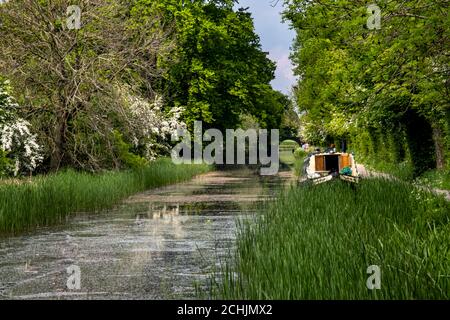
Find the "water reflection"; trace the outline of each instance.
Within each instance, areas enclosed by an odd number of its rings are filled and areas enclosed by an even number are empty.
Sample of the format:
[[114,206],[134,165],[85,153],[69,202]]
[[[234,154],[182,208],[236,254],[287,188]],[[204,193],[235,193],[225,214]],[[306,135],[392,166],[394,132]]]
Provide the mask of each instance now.
[[[5,299],[87,299],[144,299],[193,298],[195,292],[193,282],[204,283],[207,276],[233,245],[237,218],[254,214],[257,204],[274,197],[280,187],[286,185],[291,177],[288,173],[275,177],[261,177],[247,170],[210,173],[189,182],[142,193],[128,199],[113,209],[98,214],[79,214],[63,226],[41,230],[30,235],[0,240],[0,298]],[[81,268],[81,291],[69,291],[66,286],[68,275],[66,270],[72,264]]]

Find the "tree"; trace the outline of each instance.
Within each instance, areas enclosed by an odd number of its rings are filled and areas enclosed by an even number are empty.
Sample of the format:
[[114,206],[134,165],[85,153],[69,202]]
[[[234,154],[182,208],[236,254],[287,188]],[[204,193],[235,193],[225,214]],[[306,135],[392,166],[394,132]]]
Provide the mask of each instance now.
[[[275,92],[269,84],[274,77],[275,65],[261,49],[259,38],[255,32],[252,17],[245,9],[235,11],[233,7],[234,1],[185,1],[183,6],[177,5],[178,1],[165,0],[159,3],[165,10],[166,19],[173,19],[176,36],[177,46],[168,58],[161,59],[161,64],[167,65],[168,72],[161,83],[161,87],[172,107],[184,107],[183,118],[190,127],[196,119],[204,121],[206,126],[222,129],[238,127],[243,113],[255,116],[263,127],[279,128],[281,117],[285,107],[279,93]],[[145,8],[147,1],[139,1]]]
[[[391,136],[395,135],[398,143],[402,143],[402,134],[406,137],[416,175],[435,166],[442,168],[448,155],[449,137],[449,57],[448,24],[447,13],[449,4],[445,1],[378,1],[382,13],[381,30],[369,30],[366,26],[369,17],[365,1],[315,1],[289,0],[284,15],[297,30],[297,38],[292,56],[300,79],[296,93],[297,102],[301,110],[306,112],[312,125],[323,127],[323,139],[348,136],[356,142],[367,131],[371,140],[377,144],[376,153],[382,156]],[[422,135],[414,134],[421,129]]]
[[19,0],[9,2],[0,7],[0,19],[2,23],[0,30],[0,71],[9,77],[17,89],[18,99],[24,107],[20,112],[27,118],[31,120],[40,132],[42,144],[46,146],[47,161],[50,167],[55,170],[62,166],[71,165],[93,169],[101,168],[106,163],[116,163],[113,130],[126,120],[120,118],[124,113],[121,105],[114,99],[117,86],[128,83],[134,93],[154,101],[155,93],[152,86],[159,73],[157,65],[157,56],[164,53],[172,45],[169,37],[170,27],[165,25],[157,11],[145,22],[135,23],[135,17],[131,12],[133,7],[128,1],[88,0],[78,1],[81,12],[81,29],[68,29],[66,11],[73,2],[66,0],[47,1]]

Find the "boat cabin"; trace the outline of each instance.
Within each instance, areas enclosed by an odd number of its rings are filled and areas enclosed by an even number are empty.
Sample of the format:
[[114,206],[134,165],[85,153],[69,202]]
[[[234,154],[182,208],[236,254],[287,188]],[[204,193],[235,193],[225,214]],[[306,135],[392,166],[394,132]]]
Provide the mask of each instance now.
[[344,180],[355,182],[359,176],[355,160],[352,154],[344,153],[319,153],[311,156],[305,163],[307,176],[309,180],[321,179],[319,183],[331,180],[334,178],[339,177]]

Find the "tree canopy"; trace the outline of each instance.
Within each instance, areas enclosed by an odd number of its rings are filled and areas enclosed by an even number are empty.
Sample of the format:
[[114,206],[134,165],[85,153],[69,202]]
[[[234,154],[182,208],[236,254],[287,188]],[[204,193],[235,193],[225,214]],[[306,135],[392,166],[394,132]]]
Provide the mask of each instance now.
[[[173,25],[177,46],[170,55],[161,59],[161,65],[169,65],[167,75],[161,80],[161,89],[166,93],[170,105],[184,108],[184,118],[189,126],[196,120],[202,120],[207,125],[218,128],[234,128],[239,125],[241,116],[247,114],[257,117],[261,126],[275,128],[281,124],[281,115],[287,106],[281,102],[285,99],[282,94],[273,90],[270,83],[274,78],[275,65],[261,49],[259,37],[255,32],[251,14],[243,9],[233,10],[233,1],[185,1],[183,5],[177,6],[178,1],[166,0],[159,2],[159,6]],[[142,13],[140,6],[147,6],[146,1],[138,1],[136,10]]]
[[167,154],[170,134],[176,126],[192,127],[193,121],[200,120],[207,126],[222,129],[239,127],[246,116],[253,117],[263,128],[278,128],[291,104],[285,95],[272,89],[270,82],[274,77],[275,65],[262,50],[250,13],[243,9],[234,9],[236,1],[228,0],[207,1],[203,0],[131,0],[80,0],[75,5],[69,0],[46,1],[18,0],[0,4],[0,73],[11,81],[11,93],[17,100],[17,115],[29,122],[43,149],[43,170],[56,170],[67,166],[90,170],[127,167],[143,164],[159,155]]
[[[418,173],[435,166],[443,168],[449,153],[449,36],[448,1],[376,1],[381,13],[380,28],[368,28],[374,17],[374,10],[368,10],[367,1],[327,0],[285,0],[286,8],[284,16],[298,32],[291,59],[295,62],[295,71],[300,79],[296,91],[296,98],[299,108],[305,113],[303,126],[305,136],[313,142],[323,143],[344,138],[351,140],[354,148],[362,152],[386,158],[379,150],[405,148]],[[391,161],[402,161],[404,152],[393,152]]]

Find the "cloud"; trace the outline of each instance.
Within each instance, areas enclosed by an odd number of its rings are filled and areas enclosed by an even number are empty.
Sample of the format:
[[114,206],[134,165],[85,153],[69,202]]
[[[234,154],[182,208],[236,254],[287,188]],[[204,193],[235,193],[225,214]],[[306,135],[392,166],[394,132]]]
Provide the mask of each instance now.
[[293,74],[293,67],[289,58],[291,45],[296,33],[288,27],[290,26],[281,22],[281,12],[283,9],[281,0],[275,8],[271,6],[271,0],[240,0],[237,7],[248,7],[254,19],[255,27],[256,31],[260,37],[263,50],[269,52],[270,59],[277,63],[276,78],[272,83],[274,89],[281,91],[285,93],[289,93],[292,87],[296,82],[296,78]]
[[275,49],[270,51],[269,58],[277,64],[276,77],[272,82],[273,87],[277,90],[287,93],[291,90],[292,85],[296,83],[297,80],[293,72],[293,66],[291,60],[290,62],[289,53],[282,49]]

